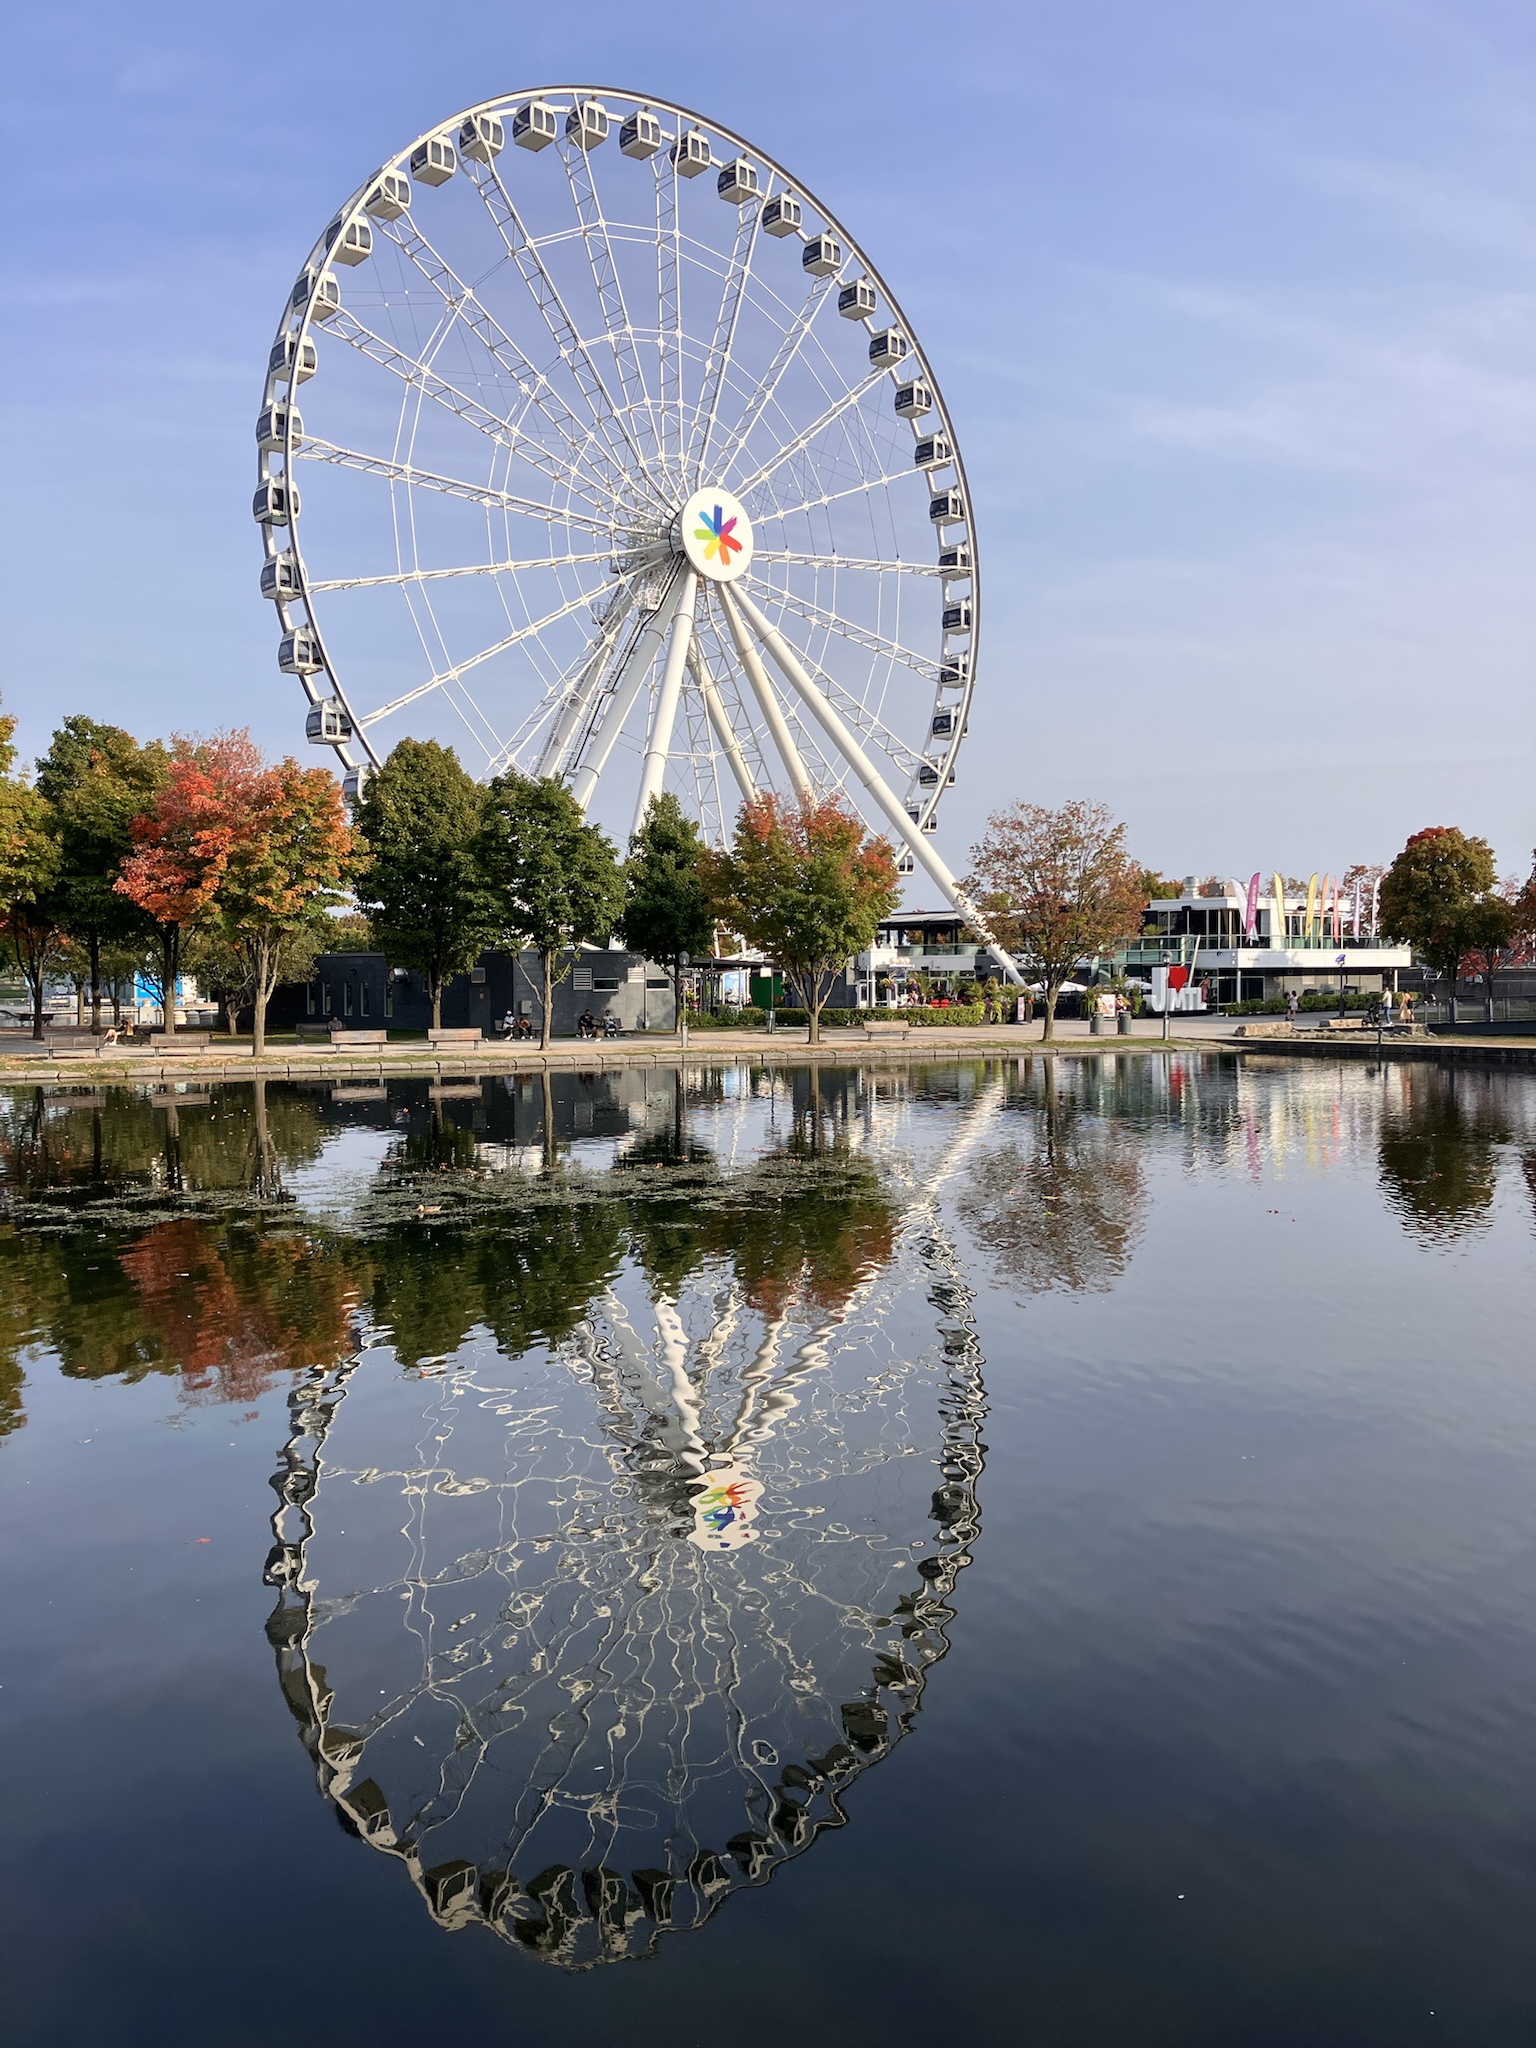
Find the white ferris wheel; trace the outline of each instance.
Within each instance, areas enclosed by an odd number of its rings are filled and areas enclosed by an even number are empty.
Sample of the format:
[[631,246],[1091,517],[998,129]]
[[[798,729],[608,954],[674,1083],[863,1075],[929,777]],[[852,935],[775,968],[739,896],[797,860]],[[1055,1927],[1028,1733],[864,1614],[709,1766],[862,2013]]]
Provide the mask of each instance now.
[[675,791],[718,844],[743,797],[843,792],[952,903],[980,923],[931,840],[954,771],[974,688],[981,594],[971,505],[956,439],[935,376],[892,294],[837,219],[763,152],[679,106],[612,88],[554,87],[487,101],[430,130],[367,178],[336,213],[301,268],[271,350],[258,429],[262,586],[280,620],[279,667],[305,690],[308,739],[336,749],[352,796],[403,734],[451,742],[472,772],[558,775],[622,843],[661,788]]

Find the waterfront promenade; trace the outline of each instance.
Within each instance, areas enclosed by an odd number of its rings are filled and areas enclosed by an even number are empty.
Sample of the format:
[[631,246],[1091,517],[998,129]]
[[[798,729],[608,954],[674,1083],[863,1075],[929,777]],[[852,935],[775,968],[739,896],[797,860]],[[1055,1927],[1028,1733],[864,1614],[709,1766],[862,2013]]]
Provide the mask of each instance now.
[[[867,1038],[860,1029],[828,1028],[819,1046],[809,1046],[804,1026],[775,1031],[693,1030],[686,1057],[692,1065],[926,1062],[936,1058],[1160,1053],[1222,1050],[1267,1058],[1306,1057],[1536,1065],[1536,1037],[1441,1036],[1389,1038],[1379,1055],[1374,1032],[1336,1031],[1306,1025],[1286,1036],[1252,1038],[1237,1035],[1242,1020],[1192,1015],[1175,1019],[1165,1040],[1160,1018],[1136,1020],[1129,1035],[1093,1035],[1087,1020],[1059,1020],[1054,1040],[1042,1045],[1038,1024],[917,1028],[906,1037]],[[19,1035],[0,1038],[0,1086],[72,1081],[96,1085],[254,1079],[380,1079],[553,1069],[600,1071],[633,1066],[675,1066],[684,1054],[677,1034],[649,1033],[596,1042],[560,1038],[546,1052],[535,1043],[486,1039],[474,1045],[434,1047],[417,1038],[351,1049],[274,1039],[259,1062],[252,1058],[248,1039],[216,1040],[198,1051],[167,1053],[154,1046],[55,1052]]]

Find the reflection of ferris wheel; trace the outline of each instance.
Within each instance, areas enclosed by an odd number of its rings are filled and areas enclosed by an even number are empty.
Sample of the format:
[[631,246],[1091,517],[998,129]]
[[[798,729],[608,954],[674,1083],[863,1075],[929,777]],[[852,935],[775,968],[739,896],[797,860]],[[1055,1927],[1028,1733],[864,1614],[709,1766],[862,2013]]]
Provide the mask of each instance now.
[[305,688],[310,739],[336,748],[354,789],[404,731],[454,742],[475,771],[556,774],[623,836],[657,790],[672,787],[718,839],[742,797],[845,789],[952,901],[955,882],[928,839],[964,733],[974,682],[980,597],[973,525],[956,439],[933,373],[889,290],[834,217],[763,153],[681,108],[618,91],[566,87],[488,101],[426,134],[365,181],[334,217],[301,272],[271,352],[259,429],[263,588],[281,618],[280,666]]
[[[364,1348],[295,1388],[266,1576],[280,1596],[268,1623],[282,1684],[325,1793],[351,1832],[402,1863],[440,1925],[485,1924],[513,1945],[567,1969],[647,1954],[662,1933],[700,1927],[733,1890],[761,1884],[844,1818],[843,1793],[910,1731],[954,1613],[951,1596],[977,1541],[985,1398],[969,1288],[936,1206],[938,1191],[995,1125],[999,1094],[971,1115],[861,1279],[826,1300],[758,1291],[728,1256],[660,1285],[632,1264],[598,1288],[570,1337],[506,1353],[483,1331],[411,1375],[374,1371],[391,1333],[363,1331]],[[924,1320],[934,1341],[908,1348]]]

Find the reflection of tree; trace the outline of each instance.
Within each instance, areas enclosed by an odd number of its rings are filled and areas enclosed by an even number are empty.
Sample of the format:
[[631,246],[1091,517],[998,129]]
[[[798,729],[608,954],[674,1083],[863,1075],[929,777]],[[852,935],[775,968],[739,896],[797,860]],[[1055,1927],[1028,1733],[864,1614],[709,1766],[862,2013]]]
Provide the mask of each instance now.
[[47,1198],[64,1205],[73,1197],[101,1198],[138,1187],[219,1192],[249,1191],[262,1199],[278,1183],[281,1170],[309,1163],[320,1154],[326,1135],[316,1101],[303,1093],[262,1084],[217,1086],[191,1097],[170,1093],[154,1099],[128,1088],[107,1090],[83,1100],[48,1100],[41,1089],[0,1100],[0,1170],[11,1204]]
[[993,1255],[1001,1278],[1027,1295],[1055,1290],[1105,1292],[1127,1267],[1142,1227],[1146,1196],[1141,1150],[1114,1123],[1086,1114],[1078,1105],[1059,1096],[1048,1070],[1042,1100],[1027,1105],[1027,1135],[984,1151],[972,1164],[958,1207],[971,1235]]
[[190,1218],[157,1225],[120,1253],[120,1266],[131,1282],[146,1336],[159,1358],[180,1373],[188,1392],[213,1400],[252,1400],[286,1373],[309,1364],[327,1364],[347,1347],[350,1314],[357,1301],[352,1265],[304,1236],[235,1227],[217,1234],[207,1225]]
[[356,1300],[357,1262],[330,1243],[242,1222],[221,1225],[190,1217],[160,1224],[118,1243],[81,1235],[8,1233],[0,1238],[0,1428],[19,1423],[23,1354],[32,1347],[52,1348],[66,1377],[85,1380],[119,1378],[132,1383],[152,1373],[178,1377],[188,1395],[201,1400],[248,1401],[294,1369],[333,1362],[349,1345],[349,1317]]
[[623,1211],[615,1201],[587,1200],[541,1205],[509,1228],[486,1226],[440,1233],[430,1226],[397,1226],[369,1245],[373,1275],[371,1310],[375,1321],[389,1327],[397,1357],[408,1366],[453,1352],[475,1327],[489,1328],[509,1350],[520,1350],[534,1342],[554,1342],[573,1328],[614,1274],[623,1252]]
[[1410,1233],[1424,1243],[1443,1243],[1484,1227],[1490,1221],[1498,1175],[1497,1147],[1511,1135],[1497,1093],[1486,1085],[1486,1078],[1447,1071],[1425,1064],[1402,1068],[1399,1099],[1384,1115],[1379,1146],[1379,1177],[1387,1204]]

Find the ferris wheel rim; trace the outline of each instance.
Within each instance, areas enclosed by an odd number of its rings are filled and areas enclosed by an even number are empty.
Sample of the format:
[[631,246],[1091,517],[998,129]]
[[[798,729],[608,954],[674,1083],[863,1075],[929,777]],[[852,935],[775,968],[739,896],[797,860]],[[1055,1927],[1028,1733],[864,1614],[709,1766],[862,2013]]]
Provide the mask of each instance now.
[[[522,100],[582,100],[609,97],[692,124],[758,162],[819,215],[827,231],[837,234],[885,301],[909,343],[914,373],[919,372],[932,395],[933,409],[947,433],[953,470],[965,505],[968,538],[971,618],[969,652],[960,689],[944,706],[953,713],[947,744],[937,761],[937,778],[931,794],[919,802],[918,830],[928,829],[956,762],[973,701],[980,645],[981,579],[973,501],[958,440],[943,391],[902,304],[838,214],[776,158],[730,127],[676,100],[617,84],[563,82],[516,88],[481,99],[437,121],[377,166],[332,213],[331,224],[352,217],[383,176],[397,172],[418,148],[452,133],[478,115],[497,113]],[[304,558],[298,508],[293,509],[287,546],[297,579],[296,600],[302,605],[322,664],[313,674],[324,676],[331,696],[350,721],[355,742],[374,768],[383,764],[332,657],[309,596],[322,583],[348,579],[311,579]],[[297,351],[311,338],[316,314],[313,296],[296,310],[291,296],[274,336],[274,348],[289,334]],[[324,269],[330,253],[323,228],[299,271]],[[284,378],[270,367],[264,385],[264,403],[270,407]],[[299,676],[311,708],[324,700],[311,675]],[[263,533],[269,559],[280,552],[270,527]],[[361,769],[344,744],[334,749],[347,767]],[[268,477],[265,452],[258,452],[258,483]],[[290,400],[297,388],[297,380],[287,383]],[[292,460],[285,452],[285,469],[292,476]]]

